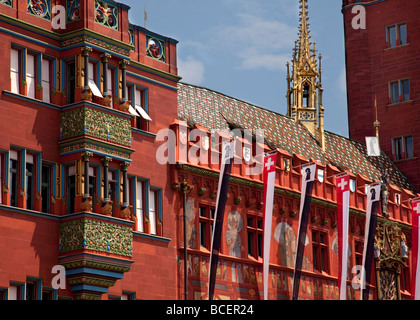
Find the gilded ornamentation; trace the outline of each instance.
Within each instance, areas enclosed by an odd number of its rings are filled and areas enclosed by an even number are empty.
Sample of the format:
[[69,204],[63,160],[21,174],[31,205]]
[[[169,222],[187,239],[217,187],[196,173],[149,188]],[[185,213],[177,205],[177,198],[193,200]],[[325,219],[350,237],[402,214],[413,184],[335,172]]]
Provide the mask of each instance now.
[[401,232],[401,228],[395,223],[386,221],[378,223],[376,230],[374,250],[375,248],[374,256],[376,260],[377,283],[381,284],[377,287],[379,300],[397,300],[401,299],[400,290],[399,276],[401,269],[405,264],[404,251],[407,247],[404,247],[405,241],[405,235]]
[[95,3],[95,22],[116,30],[118,30],[118,8],[110,5],[103,1],[100,1],[96,0]]
[[95,109],[91,109],[83,106],[82,108],[74,109],[61,114],[62,139],[66,139],[86,135],[127,146],[131,146],[131,124],[130,120],[100,111]]
[[126,112],[129,112],[129,108],[131,104],[131,101],[127,100],[122,100],[120,104],[119,105],[119,110]]
[[80,208],[83,211],[92,211],[92,197],[90,196],[84,196],[81,203]]
[[101,214],[108,215],[106,216],[111,216],[112,214],[112,204],[113,204],[111,200],[104,200],[103,202],[102,200],[101,213]]
[[120,213],[120,217],[123,219],[135,221],[135,216],[133,214],[132,210],[132,206],[130,205],[126,206],[122,206]]
[[135,36],[134,29],[130,28],[129,29],[130,45],[134,47],[135,43]]
[[92,101],[92,92],[90,88],[88,87],[86,87],[82,89],[82,91],[81,96],[80,96],[82,100],[87,101]]
[[89,44],[97,46],[109,51],[117,53],[122,55],[129,56],[131,50],[121,47],[120,46],[97,38],[92,36],[86,35],[80,35],[82,36],[77,36],[63,40],[61,44],[62,47],[65,47],[73,45],[80,43],[89,43]]
[[36,16],[38,16],[47,20],[51,20],[51,2],[48,0],[28,0],[27,5],[27,12]]
[[0,4],[6,5],[12,7],[13,7],[13,0],[0,0]]
[[165,62],[165,47],[164,42],[156,38],[147,36],[146,39],[146,52],[148,56],[161,61]]
[[132,233],[132,228],[127,226],[123,226],[112,223],[87,219],[81,219],[62,223],[60,225],[60,251],[63,253],[85,249],[111,253],[119,255],[131,257],[132,253],[132,242],[133,238]]
[[66,7],[67,7],[66,11],[67,17],[66,16],[67,22],[68,23],[74,22],[80,20],[80,0],[66,0]]

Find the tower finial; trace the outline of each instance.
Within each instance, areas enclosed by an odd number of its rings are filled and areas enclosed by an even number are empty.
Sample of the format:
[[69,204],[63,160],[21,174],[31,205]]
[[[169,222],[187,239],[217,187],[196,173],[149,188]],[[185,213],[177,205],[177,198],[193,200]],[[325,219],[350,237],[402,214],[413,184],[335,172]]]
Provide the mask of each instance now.
[[380,122],[378,120],[377,103],[377,99],[375,94],[375,101],[374,105],[375,111],[375,119],[376,119],[374,123],[374,127],[376,131],[376,136],[379,140],[379,132]]
[[300,17],[299,34],[299,49],[298,58],[301,62],[304,58],[309,59],[310,57],[310,44],[311,46],[310,40],[308,24],[309,16],[308,18],[307,11],[308,9],[307,0],[299,0],[301,4],[299,8],[300,8],[300,14],[299,12]]

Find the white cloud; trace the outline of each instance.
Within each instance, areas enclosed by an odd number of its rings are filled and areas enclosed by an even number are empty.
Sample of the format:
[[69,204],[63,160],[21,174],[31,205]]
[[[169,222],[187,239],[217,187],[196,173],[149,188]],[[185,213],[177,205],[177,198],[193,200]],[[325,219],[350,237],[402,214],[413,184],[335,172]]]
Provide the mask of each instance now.
[[182,81],[190,83],[196,85],[201,85],[204,81],[204,77],[205,67],[203,63],[197,60],[193,56],[188,56],[186,60],[178,59],[178,74],[182,77]]
[[239,19],[236,24],[220,26],[213,31],[208,43],[213,49],[233,55],[238,61],[237,67],[247,69],[258,69],[262,68],[270,70],[274,70],[285,69],[285,64],[287,60],[291,58],[294,41],[297,37],[297,28],[275,20],[271,20],[248,13],[239,13],[235,16]]

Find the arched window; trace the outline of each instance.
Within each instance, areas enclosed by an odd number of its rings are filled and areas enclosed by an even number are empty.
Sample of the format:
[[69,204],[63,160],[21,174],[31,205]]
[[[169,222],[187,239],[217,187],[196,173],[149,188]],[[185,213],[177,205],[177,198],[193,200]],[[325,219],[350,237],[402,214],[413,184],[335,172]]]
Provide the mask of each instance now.
[[309,84],[305,83],[303,86],[302,103],[302,107],[306,108],[309,107],[310,88]]

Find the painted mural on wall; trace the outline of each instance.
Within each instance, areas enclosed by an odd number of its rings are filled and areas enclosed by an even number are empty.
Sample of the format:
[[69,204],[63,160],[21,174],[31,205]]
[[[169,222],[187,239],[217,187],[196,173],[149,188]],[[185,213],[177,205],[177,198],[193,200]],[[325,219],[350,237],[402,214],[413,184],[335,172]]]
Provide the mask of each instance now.
[[280,262],[282,266],[294,267],[296,256],[296,235],[294,231],[290,225],[286,222],[282,222],[277,225],[275,230],[274,235],[275,240],[279,243]]
[[188,247],[196,250],[197,229],[196,231],[195,222],[195,207],[194,200],[188,200],[186,203],[186,212],[187,228],[186,230]]
[[226,238],[227,244],[229,248],[229,255],[235,257],[241,258],[241,253],[242,241],[240,236],[240,232],[243,227],[243,220],[240,214],[236,211],[231,211],[228,216],[228,221],[227,223],[228,229],[226,232]]

